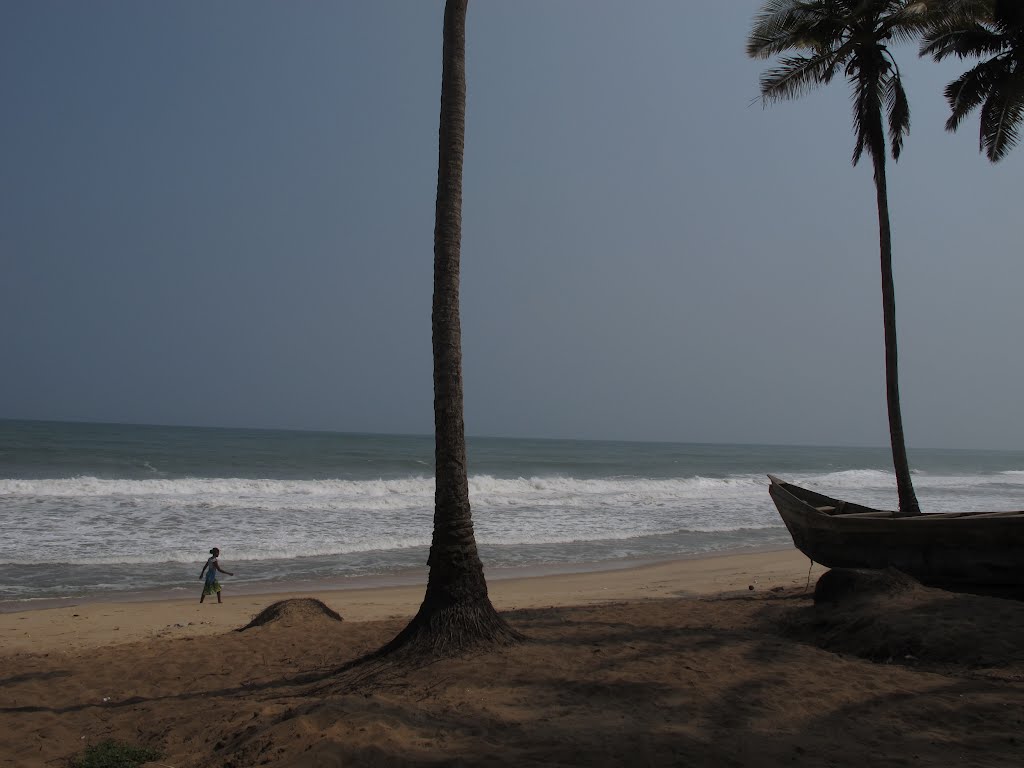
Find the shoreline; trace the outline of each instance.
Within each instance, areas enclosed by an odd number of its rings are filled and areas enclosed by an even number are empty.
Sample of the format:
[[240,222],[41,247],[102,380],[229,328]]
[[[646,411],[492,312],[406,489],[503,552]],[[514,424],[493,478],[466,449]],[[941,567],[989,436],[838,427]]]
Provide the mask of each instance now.
[[[632,570],[679,561],[703,560],[727,557],[790,551],[792,546],[763,545],[657,557],[630,557],[608,560],[561,563],[551,563],[484,568],[488,585],[497,581]],[[428,573],[427,565],[388,573],[304,580],[236,582],[230,577],[221,581],[226,592],[241,597],[251,597],[305,592],[326,593],[399,587],[425,587]],[[113,590],[66,597],[45,597],[18,599],[0,599],[0,615],[104,603],[143,603],[188,600],[201,588],[181,587],[140,590]]]
[[[341,588],[283,589],[257,593],[234,592],[226,581],[223,604],[209,600],[200,605],[197,595],[159,599],[78,601],[70,604],[0,613],[0,657],[23,653],[68,653],[159,638],[196,637],[227,633],[244,625],[265,607],[279,600],[297,597],[316,597],[341,614],[346,623],[412,618],[423,599],[425,576],[421,582],[400,585],[352,586]],[[498,611],[644,601],[660,598],[696,597],[807,586],[825,570],[795,549],[778,550],[675,559],[611,569],[528,575],[488,574],[489,595]]]

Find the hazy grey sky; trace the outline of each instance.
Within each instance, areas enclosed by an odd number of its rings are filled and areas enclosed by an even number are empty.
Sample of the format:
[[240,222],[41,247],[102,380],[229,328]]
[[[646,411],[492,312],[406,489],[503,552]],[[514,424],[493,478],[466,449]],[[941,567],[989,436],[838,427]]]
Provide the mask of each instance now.
[[[0,417],[422,433],[432,430],[429,320],[443,1],[347,2],[22,0],[0,4],[0,361]],[[761,63],[743,54],[756,0],[612,2],[608,0],[475,0],[470,3],[462,295],[467,429],[470,434],[691,441],[886,445],[877,222],[869,162],[851,168],[850,94],[844,82],[765,110],[756,99]],[[1020,251],[1024,147],[995,167],[977,153],[976,121],[948,135],[942,86],[967,66],[918,61],[913,48],[898,48],[914,123],[902,160],[889,168],[904,416],[910,446],[1024,447],[1024,361],[1018,349],[1024,322],[1024,263]]]

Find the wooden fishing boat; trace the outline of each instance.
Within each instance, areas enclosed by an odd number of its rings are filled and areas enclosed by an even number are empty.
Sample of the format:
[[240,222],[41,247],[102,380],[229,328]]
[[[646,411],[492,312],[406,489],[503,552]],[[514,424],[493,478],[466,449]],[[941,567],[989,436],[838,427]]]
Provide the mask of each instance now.
[[894,511],[880,510],[840,500],[788,483],[770,475],[769,492],[798,549],[815,562],[833,568],[895,568],[928,585],[999,586],[1024,585],[1024,511],[941,513],[906,516]]

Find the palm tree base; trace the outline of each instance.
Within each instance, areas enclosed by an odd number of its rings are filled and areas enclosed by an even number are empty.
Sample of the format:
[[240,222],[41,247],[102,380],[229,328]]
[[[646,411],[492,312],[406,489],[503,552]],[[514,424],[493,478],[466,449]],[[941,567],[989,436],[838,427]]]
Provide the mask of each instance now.
[[330,681],[318,691],[371,692],[401,678],[410,671],[428,666],[436,662],[506,648],[528,640],[525,636],[511,628],[485,596],[482,601],[462,602],[445,606],[429,605],[426,599],[414,619],[390,642],[377,650],[355,659],[324,675]]
[[375,654],[378,658],[393,655],[408,655],[428,659],[452,658],[471,652],[514,645],[525,640],[525,636],[513,629],[495,609],[488,598],[452,603],[428,595],[416,615],[398,635]]

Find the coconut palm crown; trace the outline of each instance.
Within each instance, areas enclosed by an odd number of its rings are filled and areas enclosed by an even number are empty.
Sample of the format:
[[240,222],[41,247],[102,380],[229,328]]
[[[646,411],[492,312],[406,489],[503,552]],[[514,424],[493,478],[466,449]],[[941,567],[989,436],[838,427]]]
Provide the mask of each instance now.
[[1021,124],[1024,117],[1024,2],[1020,0],[953,0],[945,13],[937,16],[924,35],[920,54],[940,61],[950,56],[980,58],[980,62],[946,87],[944,94],[952,112],[946,124],[947,130],[955,131],[969,114],[980,106],[979,150],[992,162],[1001,161],[1019,141]]
[[853,121],[856,141],[852,162],[856,165],[865,150],[872,156],[884,154],[885,145],[882,115],[886,115],[893,159],[898,159],[910,126],[909,106],[898,68],[887,47],[890,42],[912,42],[927,28],[931,3],[920,0],[768,0],[757,15],[747,45],[748,56],[765,59],[780,56],[778,66],[765,72],[760,79],[761,95],[768,102],[799,97],[816,86],[830,83],[841,71],[853,88]]
[[882,285],[886,391],[890,437],[901,515],[921,514],[913,487],[906,451],[899,395],[891,236],[886,181],[886,127],[893,159],[899,159],[910,124],[910,110],[898,67],[889,50],[888,44],[916,40],[928,26],[933,7],[942,3],[923,0],[766,0],[756,17],[746,46],[750,57],[767,59],[778,56],[778,65],[762,74],[759,87],[764,102],[796,98],[816,86],[830,83],[841,72],[852,88],[855,143],[852,161],[856,166],[865,151],[872,158],[878,214]]

